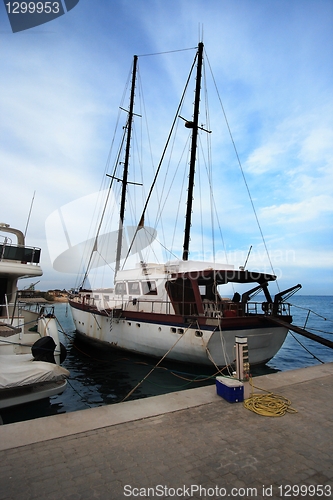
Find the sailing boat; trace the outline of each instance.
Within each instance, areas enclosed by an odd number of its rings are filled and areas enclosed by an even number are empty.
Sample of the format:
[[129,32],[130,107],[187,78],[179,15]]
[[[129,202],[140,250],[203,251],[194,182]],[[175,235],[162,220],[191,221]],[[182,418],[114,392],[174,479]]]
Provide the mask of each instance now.
[[[285,301],[299,289],[299,284],[272,297],[268,288],[269,283],[276,280],[276,276],[265,272],[252,272],[244,268],[235,269],[232,265],[189,260],[189,250],[195,169],[196,165],[198,131],[204,129],[198,125],[203,58],[203,43],[199,43],[196,55],[196,81],[193,120],[185,122],[185,126],[191,130],[191,145],[188,192],[182,259],[170,261],[165,264],[142,262],[134,269],[121,269],[124,215],[133,111],[137,58],[134,56],[130,107],[128,113],[126,151],[120,208],[120,221],[113,289],[92,291],[82,290],[69,299],[78,339],[103,349],[110,347],[161,358],[167,354],[168,359],[180,362],[225,367],[235,360],[235,337],[246,337],[249,351],[249,361],[251,365],[263,364],[270,360],[282,346],[292,321],[289,304]],[[250,288],[244,294],[235,293],[233,299],[225,299],[219,289],[229,283],[246,285]],[[263,302],[251,301],[259,292],[265,296]],[[136,232],[142,231],[145,207]]]

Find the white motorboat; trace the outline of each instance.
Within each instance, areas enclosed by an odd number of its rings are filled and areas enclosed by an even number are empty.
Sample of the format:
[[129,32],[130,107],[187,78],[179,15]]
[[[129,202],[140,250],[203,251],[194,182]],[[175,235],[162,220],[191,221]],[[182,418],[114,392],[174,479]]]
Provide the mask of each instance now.
[[[21,231],[2,223],[0,227],[1,238],[0,247],[0,409],[5,408],[46,398],[61,393],[65,390],[69,373],[66,369],[60,366],[66,355],[66,350],[59,340],[57,321],[52,309],[48,310],[39,304],[35,304],[33,308],[20,301],[19,293],[17,284],[19,279],[38,277],[42,275],[42,270],[39,264],[41,252],[39,248],[25,246],[25,237]],[[17,242],[13,243],[8,234],[16,236]]]

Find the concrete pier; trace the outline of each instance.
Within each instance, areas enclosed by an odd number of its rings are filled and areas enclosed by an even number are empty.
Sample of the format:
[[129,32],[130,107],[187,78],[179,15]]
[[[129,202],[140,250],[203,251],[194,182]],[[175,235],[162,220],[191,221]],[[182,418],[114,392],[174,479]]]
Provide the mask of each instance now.
[[254,379],[255,386],[290,399],[297,413],[288,413],[281,417],[264,417],[247,410],[242,403],[229,403],[216,394],[215,385],[139,400],[0,426],[0,500],[61,499],[72,500],[101,498],[115,500],[127,498],[254,498],[258,499],[305,498],[332,498],[333,492],[333,363],[262,376]]

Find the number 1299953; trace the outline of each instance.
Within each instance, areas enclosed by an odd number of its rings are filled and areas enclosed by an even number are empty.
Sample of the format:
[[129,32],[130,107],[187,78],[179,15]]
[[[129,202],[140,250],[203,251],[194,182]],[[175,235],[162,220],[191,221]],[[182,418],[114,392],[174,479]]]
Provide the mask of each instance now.
[[293,497],[306,497],[304,496],[311,497],[331,497],[332,493],[332,485],[310,485],[304,484],[302,485],[284,485],[278,486],[279,496],[284,498]]
[[56,14],[60,12],[60,3],[56,1],[40,1],[38,2],[10,2],[6,3],[6,7],[8,14],[52,14],[50,13]]

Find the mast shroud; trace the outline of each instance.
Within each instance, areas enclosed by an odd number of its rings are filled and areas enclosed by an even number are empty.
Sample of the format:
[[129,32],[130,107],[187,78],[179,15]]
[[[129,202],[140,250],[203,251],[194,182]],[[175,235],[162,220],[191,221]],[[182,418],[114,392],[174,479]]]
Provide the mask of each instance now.
[[120,215],[118,237],[117,245],[116,258],[115,275],[120,267],[120,262],[122,246],[123,232],[123,227],[125,211],[126,196],[128,172],[130,153],[131,134],[132,130],[134,102],[137,64],[138,56],[134,56],[131,88],[129,112],[127,126],[127,136],[125,156],[123,175],[122,184],[122,191],[120,209]]
[[193,121],[190,125],[192,129],[191,155],[190,160],[190,165],[188,189],[187,205],[185,225],[185,229],[182,260],[188,261],[191,224],[192,210],[193,198],[194,180],[196,160],[198,127],[199,111],[200,101],[201,81],[203,57],[203,49],[204,45],[201,41],[198,46],[198,55],[195,96],[194,108]]

